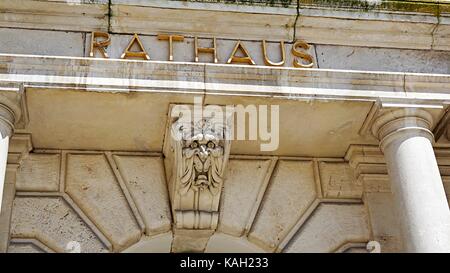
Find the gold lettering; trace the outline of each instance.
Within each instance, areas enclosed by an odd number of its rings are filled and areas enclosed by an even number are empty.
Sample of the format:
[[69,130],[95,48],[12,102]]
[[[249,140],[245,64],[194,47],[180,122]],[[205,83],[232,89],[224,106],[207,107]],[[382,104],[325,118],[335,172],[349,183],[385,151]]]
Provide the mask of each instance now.
[[[104,58],[109,58],[105,48],[110,45],[111,41],[109,33],[101,32],[95,32],[95,31],[91,33],[91,38],[90,51],[89,56],[91,57],[95,57],[95,55],[94,50],[98,50]],[[97,40],[98,37],[105,38],[102,40]]]
[[157,36],[159,40],[168,40],[169,42],[169,61],[173,61],[174,60],[173,51],[173,41],[177,41],[181,42],[184,41],[184,36],[180,35],[173,35],[161,34]]
[[[133,38],[131,40],[125,50],[121,56],[121,59],[124,59],[132,57],[137,58],[141,58],[147,60],[151,59],[150,58],[143,46],[142,43],[137,34],[134,34]],[[140,51],[131,51],[132,46],[136,43],[138,46]]]
[[[251,57],[250,56],[247,50],[241,42],[240,39],[235,46],[232,52],[230,57],[227,62],[227,64],[236,63],[245,63],[253,65],[255,65],[255,63]],[[239,49],[244,55],[243,57],[237,56],[236,55],[236,54]]]
[[199,53],[212,53],[214,57],[214,63],[218,63],[217,54],[217,50],[216,39],[217,38],[213,37],[213,47],[211,48],[199,47],[198,44],[198,38],[196,37],[194,37],[194,44],[195,58],[195,62],[199,62]]
[[268,57],[266,45],[266,41],[264,40],[262,40],[262,44],[264,60],[265,64],[269,66],[282,66],[284,65],[286,56],[285,55],[284,41],[280,41],[280,46],[281,50],[282,60],[279,62],[272,62]]
[[[307,61],[309,63],[305,64],[300,60],[296,58],[294,58],[293,62],[293,66],[297,68],[309,68],[313,67],[314,63],[313,57],[309,54],[305,52],[303,52],[310,48],[310,45],[306,43],[307,42],[300,40],[298,40],[293,44],[292,49],[292,54],[295,56]],[[303,51],[299,51],[301,50],[305,50]]]

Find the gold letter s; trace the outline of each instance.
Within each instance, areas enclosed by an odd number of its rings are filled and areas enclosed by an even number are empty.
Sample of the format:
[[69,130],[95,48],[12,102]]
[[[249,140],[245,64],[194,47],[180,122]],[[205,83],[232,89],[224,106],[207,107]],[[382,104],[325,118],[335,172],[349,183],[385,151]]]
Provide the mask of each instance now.
[[[314,60],[312,56],[304,51],[308,50],[310,47],[310,45],[306,43],[307,42],[300,40],[298,40],[293,44],[292,49],[292,54],[297,57],[304,60],[308,61],[308,63],[306,64],[302,63],[302,61],[297,58],[294,58],[293,62],[293,66],[299,68],[309,68],[313,67],[314,63]],[[304,49],[301,52],[300,49]]]

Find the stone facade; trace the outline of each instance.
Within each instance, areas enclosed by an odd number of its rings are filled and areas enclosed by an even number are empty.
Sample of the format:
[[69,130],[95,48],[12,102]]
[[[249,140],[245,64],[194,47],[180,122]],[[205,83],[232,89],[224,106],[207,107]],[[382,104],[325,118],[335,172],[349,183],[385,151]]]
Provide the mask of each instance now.
[[[1,177],[0,252],[379,252],[450,252],[450,158],[448,125],[448,102],[450,98],[450,1],[234,1],[51,0],[0,1],[0,170]],[[259,131],[255,140],[235,140],[228,136],[238,128],[234,116],[210,116],[200,122],[184,122],[172,113],[176,107],[195,108],[195,98],[200,98],[202,112],[213,104],[224,110],[230,105],[277,106],[279,137],[276,150],[260,150],[266,142]]]

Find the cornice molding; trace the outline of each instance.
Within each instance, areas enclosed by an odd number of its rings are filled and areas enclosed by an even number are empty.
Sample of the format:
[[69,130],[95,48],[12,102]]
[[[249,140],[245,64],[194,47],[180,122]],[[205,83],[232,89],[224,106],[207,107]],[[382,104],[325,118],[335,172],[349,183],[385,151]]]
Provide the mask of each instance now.
[[0,27],[56,30],[69,31],[79,31],[88,32],[98,30],[107,31],[108,19],[108,0],[96,0],[87,2],[83,0],[77,1],[47,1],[25,0],[8,0],[6,1],[0,1]]
[[21,160],[27,156],[30,151],[32,151],[33,147],[32,143],[31,136],[30,134],[14,134],[10,140],[8,154],[8,158],[7,160],[8,164],[20,164]]
[[[112,4],[111,30],[116,33],[129,33],[156,34],[161,32],[182,33],[186,35],[213,36],[220,38],[231,38],[248,40],[269,39],[283,39],[291,41],[295,39],[304,39],[310,43],[353,46],[389,47],[396,48],[449,50],[447,33],[450,29],[450,22],[445,11],[436,16],[438,6],[434,5],[431,9],[413,9],[409,11],[371,10],[366,10],[359,8],[343,8],[303,5],[297,15],[296,8],[288,8],[216,4],[218,3],[186,3],[182,6],[174,4],[175,8],[158,2],[145,5],[139,0],[137,5],[130,1],[120,1]],[[188,9],[190,13],[190,17],[182,16]]]
[[[390,183],[387,169],[383,154],[379,147],[374,145],[351,145],[347,151],[345,157],[345,159],[353,169],[356,177],[363,185],[363,191],[367,193],[370,192],[391,192],[390,187]],[[450,149],[446,148],[435,148],[434,150],[441,176],[444,184],[450,186]]]
[[[385,103],[396,103],[402,106],[414,105],[443,104],[450,102],[450,75],[434,74],[424,74],[323,69],[279,68],[260,66],[149,61],[141,61],[43,56],[0,54],[0,64],[5,67],[6,74],[0,74],[0,87],[14,88],[18,90],[22,84],[27,88],[33,87],[66,88],[103,92],[163,92],[191,94],[266,97],[294,100],[306,100],[315,99],[381,101]],[[133,74],[134,78],[128,76]]]
[[[0,2],[0,27],[90,32],[95,31],[109,31],[113,33],[135,33],[152,35],[164,33],[181,33],[187,36],[211,37],[250,40],[285,40],[304,39],[310,43],[336,45],[420,49],[450,50],[450,3],[440,3],[408,2],[400,4],[396,1],[383,1],[381,5],[367,6],[360,2],[352,1],[358,4],[320,2],[302,1],[297,14],[297,6],[283,7],[236,5],[230,4],[169,1],[115,0],[109,2],[105,0],[71,2],[61,1],[16,0]],[[189,16],[184,15],[189,11]]]

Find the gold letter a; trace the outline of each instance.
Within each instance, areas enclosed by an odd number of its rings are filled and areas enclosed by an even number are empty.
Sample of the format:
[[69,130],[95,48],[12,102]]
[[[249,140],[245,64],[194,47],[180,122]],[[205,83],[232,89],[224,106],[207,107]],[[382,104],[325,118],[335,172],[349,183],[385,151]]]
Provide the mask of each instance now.
[[[253,65],[255,65],[255,63],[244,46],[241,42],[242,41],[238,41],[234,48],[230,57],[227,62],[227,64],[230,64],[235,62],[240,63],[245,63]],[[235,56],[239,48],[244,55],[243,57]]]
[[[151,59],[145,50],[137,34],[134,34],[133,38],[132,39],[121,56],[121,59],[125,59],[130,57],[141,58],[147,60]],[[136,42],[138,46],[140,51],[129,51]]]

